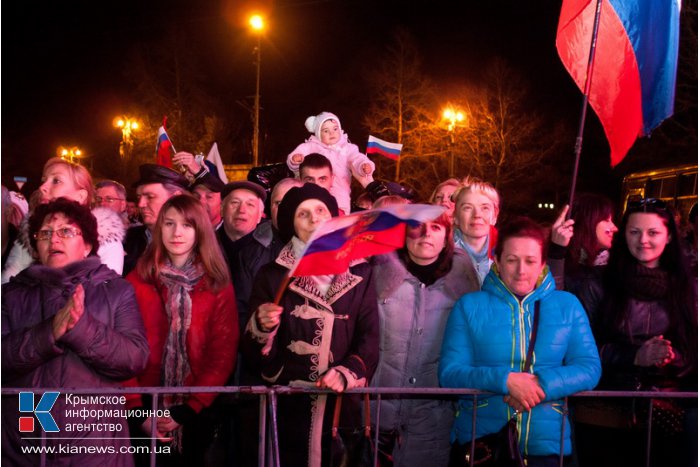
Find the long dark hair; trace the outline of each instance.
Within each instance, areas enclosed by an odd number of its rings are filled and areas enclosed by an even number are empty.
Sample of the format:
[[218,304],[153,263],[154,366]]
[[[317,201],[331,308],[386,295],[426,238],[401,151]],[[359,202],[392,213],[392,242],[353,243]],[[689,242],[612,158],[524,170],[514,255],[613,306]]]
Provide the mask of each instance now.
[[626,302],[629,297],[625,291],[624,280],[631,274],[638,261],[630,252],[627,242],[625,232],[630,216],[637,213],[651,213],[661,217],[668,231],[670,241],[665,247],[660,260],[659,267],[668,274],[668,288],[667,301],[669,316],[669,337],[677,348],[686,356],[695,369],[697,364],[697,333],[696,296],[688,267],[683,255],[678,230],[672,213],[661,200],[645,199],[629,207],[622,220],[619,233],[614,239],[609,262],[604,274],[604,287],[606,296],[603,308],[603,323],[606,328],[602,332],[618,329],[625,320],[629,312]]
[[216,236],[206,213],[200,202],[191,195],[187,194],[173,196],[161,207],[153,233],[153,240],[137,264],[136,270],[142,279],[152,283],[156,281],[162,266],[168,257],[168,253],[162,241],[162,225],[167,212],[171,207],[178,212],[196,229],[196,241],[193,249],[197,259],[204,268],[208,286],[214,291],[218,291],[231,282],[229,270],[217,241]]
[[[614,213],[614,207],[612,201],[606,197],[598,194],[584,193],[577,196],[572,209],[572,217],[574,221],[574,234],[568,247],[566,264],[567,270],[577,269],[581,263],[591,267],[600,251],[596,232],[596,227],[599,222],[612,218]],[[582,262],[582,251],[586,253]]]

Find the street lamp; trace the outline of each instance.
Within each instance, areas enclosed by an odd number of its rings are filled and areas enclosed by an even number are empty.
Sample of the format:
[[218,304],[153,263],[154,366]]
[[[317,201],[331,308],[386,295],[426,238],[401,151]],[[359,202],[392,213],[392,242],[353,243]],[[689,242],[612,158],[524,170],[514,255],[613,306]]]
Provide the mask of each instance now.
[[450,136],[450,144],[449,148],[450,154],[450,164],[449,173],[451,178],[454,177],[455,168],[454,159],[454,151],[453,147],[454,143],[454,131],[458,123],[460,123],[466,119],[464,113],[451,107],[448,107],[443,110],[443,120],[447,120],[448,124],[447,129]]
[[58,156],[62,159],[74,163],[76,162],[75,159],[81,159],[85,157],[84,153],[77,146],[69,147],[60,146],[57,151]]
[[122,116],[120,117],[115,117],[113,122],[115,127],[121,129],[122,133],[122,140],[120,143],[119,153],[122,158],[126,157],[130,155],[134,145],[133,133],[139,129],[139,124],[137,120],[129,117]]
[[260,83],[261,61],[261,36],[265,28],[265,23],[263,17],[259,14],[253,14],[249,19],[249,24],[252,30],[257,35],[257,44],[254,49],[254,53],[256,57],[255,66],[256,64],[256,89],[254,101],[254,121],[253,144],[253,167],[258,167],[259,151],[259,125],[260,103]]

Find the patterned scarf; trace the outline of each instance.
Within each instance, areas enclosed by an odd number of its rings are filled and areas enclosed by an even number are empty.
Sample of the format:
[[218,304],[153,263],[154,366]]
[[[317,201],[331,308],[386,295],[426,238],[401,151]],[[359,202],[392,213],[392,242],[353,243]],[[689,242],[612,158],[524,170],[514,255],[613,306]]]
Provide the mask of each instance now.
[[[183,386],[185,380],[190,373],[190,367],[186,344],[187,333],[190,326],[192,314],[192,302],[189,293],[204,275],[203,267],[190,258],[182,268],[176,268],[169,261],[160,269],[160,280],[167,290],[167,296],[164,303],[169,322],[168,333],[162,358],[161,373],[161,385],[166,386]],[[164,396],[163,403],[165,408],[183,404],[186,396],[178,394]],[[172,445],[180,452],[182,445],[182,426],[173,433]]]

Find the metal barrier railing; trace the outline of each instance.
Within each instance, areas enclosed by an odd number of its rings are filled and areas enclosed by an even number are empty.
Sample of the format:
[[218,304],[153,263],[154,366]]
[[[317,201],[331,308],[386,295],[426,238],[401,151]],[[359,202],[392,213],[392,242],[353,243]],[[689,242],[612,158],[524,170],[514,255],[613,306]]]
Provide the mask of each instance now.
[[[270,442],[271,466],[280,467],[277,425],[277,395],[333,393],[330,391],[304,387],[280,386],[203,386],[201,387],[140,387],[104,388],[1,388],[2,395],[16,395],[22,392],[57,392],[76,395],[96,395],[147,394],[152,396],[151,410],[157,411],[159,396],[171,394],[207,393],[228,394],[251,394],[260,396],[259,409],[259,430],[258,463],[259,467],[267,467],[267,443]],[[560,433],[560,442],[559,465],[564,466],[564,445],[565,421],[568,416],[568,398],[648,398],[648,414],[646,430],[646,447],[645,464],[649,467],[651,450],[653,413],[652,407],[653,399],[697,399],[697,392],[623,391],[583,391],[565,398]],[[429,388],[371,387],[348,390],[347,394],[363,394],[368,393],[376,396],[376,411],[374,426],[378,428],[381,414],[380,410],[382,395],[387,394],[406,396],[416,395],[425,396],[472,396],[474,400],[472,418],[472,450],[470,458],[473,466],[474,458],[474,441],[476,434],[477,396],[492,394],[488,392],[466,388]],[[150,449],[150,466],[156,467],[156,422],[154,417],[151,426]],[[41,467],[46,466],[46,451],[41,451]],[[378,446],[379,429],[375,429],[374,447]],[[46,446],[46,434],[42,429],[41,445]],[[377,465],[377,448],[373,465]],[[270,416],[269,434],[267,423]]]

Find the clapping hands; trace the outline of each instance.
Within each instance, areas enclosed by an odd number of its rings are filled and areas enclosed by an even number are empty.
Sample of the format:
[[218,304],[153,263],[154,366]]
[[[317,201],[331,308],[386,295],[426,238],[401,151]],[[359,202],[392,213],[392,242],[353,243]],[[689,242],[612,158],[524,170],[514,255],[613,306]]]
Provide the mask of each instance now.
[[58,312],[54,317],[52,322],[53,334],[55,340],[59,340],[65,333],[73,329],[84,313],[84,302],[85,294],[83,286],[80,283],[76,288],[73,295],[64,306]]

